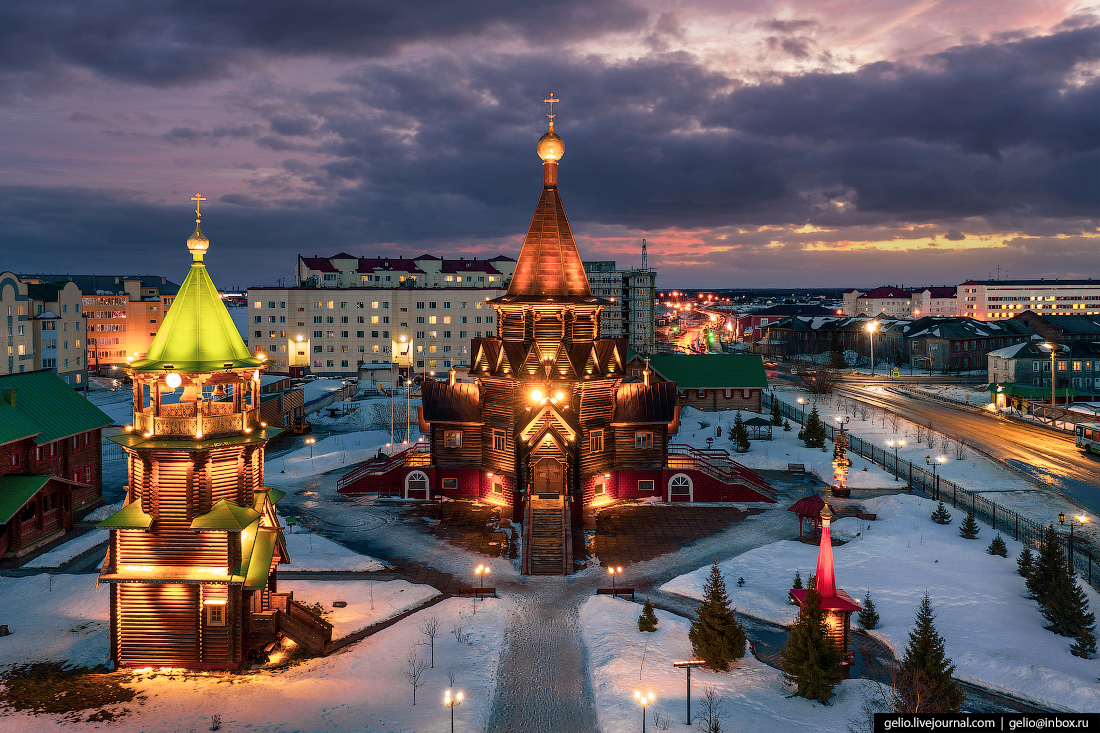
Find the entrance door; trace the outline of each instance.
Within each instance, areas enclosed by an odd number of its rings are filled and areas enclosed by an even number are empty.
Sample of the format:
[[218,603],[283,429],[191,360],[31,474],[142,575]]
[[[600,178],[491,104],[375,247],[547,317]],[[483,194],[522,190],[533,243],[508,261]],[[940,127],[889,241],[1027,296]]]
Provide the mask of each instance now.
[[534,470],[533,493],[537,495],[542,494],[564,494],[564,471],[561,463],[554,459],[549,457],[539,459],[535,465]]

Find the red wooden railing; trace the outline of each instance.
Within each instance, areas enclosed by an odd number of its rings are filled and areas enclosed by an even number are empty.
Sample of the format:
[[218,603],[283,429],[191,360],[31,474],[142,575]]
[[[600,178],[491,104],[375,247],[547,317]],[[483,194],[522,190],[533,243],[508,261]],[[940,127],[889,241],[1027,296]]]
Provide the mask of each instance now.
[[354,469],[338,479],[337,484],[338,491],[350,485],[364,477],[384,474],[403,465],[417,453],[427,454],[431,450],[427,444],[416,443],[401,451],[382,459],[372,459],[366,463]]
[[749,487],[774,501],[777,497],[777,492],[756,472],[732,460],[727,451],[722,449],[704,448],[696,448],[686,444],[669,444],[668,449],[668,468],[692,468],[727,484],[741,484]]

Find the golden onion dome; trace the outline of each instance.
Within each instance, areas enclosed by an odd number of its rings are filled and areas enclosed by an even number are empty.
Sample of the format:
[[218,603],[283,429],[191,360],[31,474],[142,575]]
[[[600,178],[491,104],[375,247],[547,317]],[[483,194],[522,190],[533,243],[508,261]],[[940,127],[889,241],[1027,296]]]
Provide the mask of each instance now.
[[821,520],[827,521],[831,520],[833,514],[829,507],[827,503],[826,503],[820,513]]
[[552,120],[548,130],[539,140],[537,144],[537,155],[545,162],[555,162],[559,161],[564,153],[564,141],[554,132]]
[[201,261],[209,246],[209,241],[203,234],[199,223],[197,220],[195,231],[187,241],[187,247],[196,261]]

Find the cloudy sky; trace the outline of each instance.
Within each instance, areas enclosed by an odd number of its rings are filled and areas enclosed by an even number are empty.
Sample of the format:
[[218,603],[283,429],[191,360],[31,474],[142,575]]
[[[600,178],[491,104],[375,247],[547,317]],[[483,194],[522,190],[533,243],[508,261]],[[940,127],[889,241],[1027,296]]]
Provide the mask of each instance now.
[[0,269],[33,272],[185,274],[194,192],[206,195],[203,228],[212,243],[208,261],[216,282],[228,288],[290,280],[296,255],[516,255],[542,185],[535,143],[546,127],[542,99],[552,90],[562,99],[555,123],[566,144],[558,182],[583,257],[638,266],[644,237],[662,287],[810,287],[948,284],[990,276],[1100,278],[1100,7],[1094,2],[1051,0],[479,0],[313,0],[307,3],[284,0],[4,0],[0,13]]

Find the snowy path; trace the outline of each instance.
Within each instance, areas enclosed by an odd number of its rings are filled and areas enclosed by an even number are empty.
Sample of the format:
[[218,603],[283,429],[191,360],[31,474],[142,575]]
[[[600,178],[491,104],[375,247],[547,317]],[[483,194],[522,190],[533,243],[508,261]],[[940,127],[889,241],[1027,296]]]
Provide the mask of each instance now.
[[487,729],[491,733],[524,729],[536,731],[597,730],[594,701],[585,667],[585,655],[580,634],[578,608],[593,593],[592,584],[583,582],[573,587],[565,577],[538,577],[529,580],[525,592],[507,597],[512,604],[504,637],[505,645],[500,662],[501,679]]

